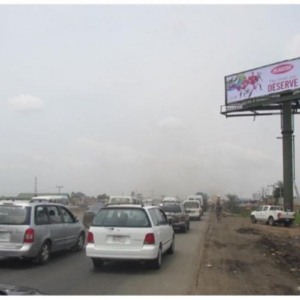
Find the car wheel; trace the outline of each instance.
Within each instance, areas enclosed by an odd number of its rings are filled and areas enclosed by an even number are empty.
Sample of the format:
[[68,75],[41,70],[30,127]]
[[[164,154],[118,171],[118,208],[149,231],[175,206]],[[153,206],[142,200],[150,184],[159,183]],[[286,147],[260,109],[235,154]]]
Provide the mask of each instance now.
[[74,251],[82,251],[84,247],[85,243],[85,234],[82,232],[81,232],[78,238],[76,243],[71,250]]
[[251,221],[253,224],[257,223],[257,221],[255,217],[256,216],[251,216]]
[[47,264],[50,259],[50,253],[51,249],[50,244],[47,240],[46,242],[44,242],[37,257],[34,260],[33,258],[33,262],[39,264],[39,265],[43,265]]
[[167,252],[169,254],[173,254],[175,250],[175,237],[173,236],[172,242]]
[[95,269],[101,269],[103,267],[104,263],[104,261],[102,259],[94,258],[91,260],[93,261],[93,265]]
[[151,268],[156,269],[160,269],[162,264],[162,251],[161,246],[158,251],[158,253],[157,258],[151,261],[150,264]]
[[182,228],[182,232],[185,233],[187,232],[187,225],[185,224]]
[[269,217],[268,222],[270,226],[274,226],[275,225],[274,218],[273,217]]

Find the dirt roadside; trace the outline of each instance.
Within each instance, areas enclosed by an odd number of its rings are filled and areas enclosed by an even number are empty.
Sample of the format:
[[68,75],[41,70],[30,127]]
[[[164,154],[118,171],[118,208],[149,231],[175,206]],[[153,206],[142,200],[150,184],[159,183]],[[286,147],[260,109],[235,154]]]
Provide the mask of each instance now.
[[193,294],[201,295],[300,295],[300,229],[298,225],[291,228],[287,228],[280,226],[273,227],[262,224],[251,224],[250,220],[238,217],[228,216],[223,218],[221,223],[217,223],[215,215],[211,213],[208,225],[204,247],[201,259],[195,287]]

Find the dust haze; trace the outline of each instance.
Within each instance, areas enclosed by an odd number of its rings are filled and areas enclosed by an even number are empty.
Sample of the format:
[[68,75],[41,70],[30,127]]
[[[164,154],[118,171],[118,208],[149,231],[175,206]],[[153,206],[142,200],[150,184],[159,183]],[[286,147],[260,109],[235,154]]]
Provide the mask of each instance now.
[[[129,194],[133,191],[141,192],[145,196],[177,195],[182,198],[199,191],[215,194],[235,193],[242,197],[250,197],[262,187],[282,179],[282,145],[276,137],[281,135],[280,117],[226,119],[220,113],[220,106],[224,104],[224,75],[299,56],[300,28],[298,18],[300,11],[298,6],[100,6],[0,6],[0,29],[1,47],[0,51],[2,87],[0,94],[1,108],[0,195],[15,195],[22,192],[34,192],[34,177],[38,176],[38,192],[57,192],[56,185],[64,185],[63,192],[80,191],[93,196],[104,193],[111,195]],[[296,181],[299,170],[296,157]],[[296,116],[295,129],[299,123]],[[296,139],[296,150],[300,141]]]

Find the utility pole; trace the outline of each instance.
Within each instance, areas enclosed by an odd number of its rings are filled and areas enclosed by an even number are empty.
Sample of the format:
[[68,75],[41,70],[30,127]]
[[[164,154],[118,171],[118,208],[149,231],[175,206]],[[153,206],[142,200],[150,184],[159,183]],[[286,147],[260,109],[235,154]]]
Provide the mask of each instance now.
[[282,112],[282,134],[283,156],[283,173],[284,189],[283,193],[284,203],[284,209],[287,210],[293,211],[293,141],[292,134],[293,136],[292,115],[292,106],[291,102],[284,102]]
[[37,177],[35,177],[35,190],[34,195],[36,198],[37,194]]
[[63,188],[63,186],[56,186],[58,189],[59,195],[60,193],[61,188]]

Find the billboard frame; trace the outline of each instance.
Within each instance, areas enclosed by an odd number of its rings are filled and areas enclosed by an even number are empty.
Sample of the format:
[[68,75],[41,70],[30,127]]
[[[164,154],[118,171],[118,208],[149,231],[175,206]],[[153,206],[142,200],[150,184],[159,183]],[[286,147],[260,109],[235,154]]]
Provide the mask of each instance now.
[[238,75],[242,73],[250,72],[264,68],[276,65],[294,61],[296,60],[300,60],[300,57],[295,58],[282,61],[280,61],[275,63],[269,64],[259,67],[231,74],[224,77],[225,95],[225,106],[229,106],[242,105],[244,101],[260,102],[260,99],[267,98],[265,97],[270,97],[280,95],[284,93],[292,93],[296,91],[299,91],[300,93],[300,88],[291,90],[286,90],[282,92],[278,92],[267,94],[263,96],[255,97],[234,102],[235,103],[228,103],[226,85],[226,78],[232,76]]

